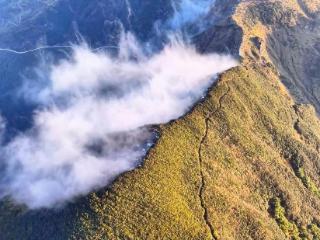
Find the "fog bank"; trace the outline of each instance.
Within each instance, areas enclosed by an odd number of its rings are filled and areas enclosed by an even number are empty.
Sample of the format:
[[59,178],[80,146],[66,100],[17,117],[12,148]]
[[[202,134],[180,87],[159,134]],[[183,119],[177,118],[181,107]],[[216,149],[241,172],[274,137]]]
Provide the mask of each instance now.
[[[160,52],[145,55],[144,49],[132,34],[123,32],[119,45],[119,51],[116,55],[103,51],[94,51],[85,44],[74,46],[70,55],[56,63],[45,67],[39,66],[34,71],[38,73],[38,78],[28,82],[23,89],[24,96],[30,101],[38,103],[39,107],[33,116],[33,126],[30,130],[20,133],[1,149],[5,172],[0,181],[1,196],[9,196],[18,203],[25,204],[31,209],[58,206],[77,197],[106,186],[120,174],[136,167],[154,142],[155,134],[148,126],[166,123],[183,115],[203,96],[210,85],[216,80],[216,75],[238,64],[232,57],[213,54],[201,56],[195,48],[174,37]],[[198,6],[193,0],[183,0],[177,11],[171,22],[177,26],[193,19],[208,9],[208,1],[200,1]],[[0,119],[0,132],[5,131],[5,119]]]

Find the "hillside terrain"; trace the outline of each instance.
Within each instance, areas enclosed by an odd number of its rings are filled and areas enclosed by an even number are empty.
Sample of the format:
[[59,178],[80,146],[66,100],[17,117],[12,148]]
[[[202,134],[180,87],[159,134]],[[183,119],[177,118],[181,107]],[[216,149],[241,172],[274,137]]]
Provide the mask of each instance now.
[[237,239],[311,239],[320,239],[320,122],[318,116],[320,112],[320,36],[320,0],[279,0],[258,1],[216,0],[213,11],[216,18],[215,24],[192,38],[198,49],[205,54],[212,52],[230,53],[240,60],[240,65],[222,74],[217,83],[208,90],[206,97],[181,119],[157,127],[161,137],[149,152],[142,166],[117,178],[111,186],[82,198],[58,210],[46,210],[28,211],[5,201],[0,206],[0,239],[89,239]]
[[[218,85],[209,91],[206,100],[200,103],[185,117],[166,126],[161,126],[161,137],[155,148],[151,150],[142,168],[120,177],[111,189],[105,193],[92,195],[92,212],[83,216],[83,230],[88,239],[99,239],[103,236],[110,238],[132,239],[136,237],[146,239],[168,238],[173,239],[314,239],[320,238],[319,217],[320,197],[319,182],[319,163],[320,130],[316,110],[317,86],[319,78],[316,72],[318,51],[314,51],[319,41],[317,31],[317,1],[312,4],[308,1],[242,1],[235,9],[228,18],[221,19],[221,25],[213,27],[211,36],[209,31],[199,36],[198,47],[204,51],[216,51],[219,43],[229,44],[224,39],[241,39],[240,54],[243,59],[241,66],[221,75]],[[237,45],[237,42],[231,42],[229,49]],[[221,1],[221,11],[226,11]],[[230,7],[232,1],[224,5]],[[308,26],[315,26],[311,30]],[[220,33],[217,28],[223,29]],[[302,103],[314,103],[310,105]]]

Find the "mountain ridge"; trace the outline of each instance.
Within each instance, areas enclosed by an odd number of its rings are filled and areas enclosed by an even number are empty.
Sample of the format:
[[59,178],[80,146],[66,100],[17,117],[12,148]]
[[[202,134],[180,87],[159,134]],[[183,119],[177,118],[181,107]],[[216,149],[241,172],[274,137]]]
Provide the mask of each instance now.
[[[278,66],[287,62],[276,62],[270,55],[268,40],[273,26],[293,28],[299,24],[300,18],[307,17],[298,3],[274,1],[241,1],[231,19],[227,17],[226,26],[233,26],[232,21],[236,22],[243,32],[243,38],[239,49],[242,60],[241,66],[222,75],[217,86],[209,92],[208,98],[184,118],[171,124],[185,127],[173,142],[182,141],[184,131],[202,132],[209,131],[210,137],[205,146],[205,175],[210,180],[205,192],[206,205],[214,206],[206,210],[215,234],[215,239],[310,239],[319,237],[318,232],[319,227],[318,168],[319,121],[312,106],[296,103],[297,96],[283,85],[281,78],[282,73]],[[107,236],[114,238],[125,229],[132,233],[131,237],[138,236],[144,239],[152,230],[148,228],[145,233],[135,231],[141,227],[137,222],[142,218],[148,219],[148,224],[152,226],[152,213],[149,217],[143,215],[139,217],[134,209],[123,211],[118,206],[128,206],[121,200],[130,193],[120,188],[122,180],[127,189],[134,180],[126,181],[120,179],[120,183],[116,183],[116,191],[110,195],[119,196],[119,203],[109,208],[108,195],[95,199],[105,207],[104,211],[97,210],[97,215],[102,217],[101,221],[112,227],[107,231],[101,230]],[[206,237],[191,235],[189,231],[185,231],[182,223],[177,224],[179,217],[170,213],[174,217],[172,230],[155,232],[152,238],[187,239],[210,239],[210,234]],[[231,93],[226,98],[223,109],[218,109],[209,121],[215,127],[207,130],[197,124],[197,118],[205,118],[208,107],[214,105],[219,106],[218,93],[231,86]],[[158,153],[164,144],[169,149],[171,144],[162,143],[161,139],[171,138],[165,134],[174,135],[175,131],[169,126],[170,131],[163,130],[160,141],[147,158],[144,169],[150,169],[151,162],[160,160],[163,153]],[[181,149],[182,153],[176,153],[188,158],[193,155]],[[126,178],[139,178],[139,173],[130,173]],[[218,144],[217,140],[212,136],[213,132],[221,132],[215,137],[224,143]],[[258,20],[252,26],[247,25],[255,16]],[[204,139],[196,135],[190,139],[195,138],[203,144]],[[135,199],[144,199],[143,194]],[[168,196],[173,206],[175,201]],[[117,224],[113,223],[113,219],[118,219]],[[164,219],[156,219],[163,224]],[[141,201],[151,203],[150,199]],[[112,214],[105,219],[103,215]],[[141,208],[148,212],[153,210]],[[123,220],[122,215],[129,216]],[[219,177],[215,181],[212,176]],[[171,160],[168,164],[175,165]],[[206,46],[207,51],[212,50]],[[251,12],[248,18],[247,12]]]
[[[312,96],[308,83],[318,87],[316,79],[309,83],[302,76],[310,76],[300,68],[302,62],[290,61],[292,52],[299,57],[314,48],[317,38],[308,38],[308,46],[301,47],[306,40],[302,36],[317,19],[320,6],[320,0],[255,1],[217,0],[214,8],[220,21],[193,39],[200,52],[228,52],[241,59],[240,65],[222,74],[215,86],[208,90],[207,96],[182,118],[159,127],[161,137],[149,152],[142,166],[117,178],[112,186],[81,199],[50,218],[44,214],[45,223],[35,221],[38,213],[14,227],[24,232],[25,239],[41,239],[42,235],[36,231],[39,225],[49,226],[55,218],[60,229],[68,226],[63,237],[58,234],[50,239],[238,239],[320,239],[320,122],[317,116],[317,96]],[[16,230],[4,223],[12,218],[8,225],[17,223],[16,217],[24,214],[17,210],[0,219],[0,232],[4,239],[21,239],[13,234]],[[293,41],[298,50],[289,47],[289,40]],[[293,69],[299,69],[298,74],[292,73]],[[291,38],[283,40],[287,35]],[[317,51],[313,56],[317,59]]]

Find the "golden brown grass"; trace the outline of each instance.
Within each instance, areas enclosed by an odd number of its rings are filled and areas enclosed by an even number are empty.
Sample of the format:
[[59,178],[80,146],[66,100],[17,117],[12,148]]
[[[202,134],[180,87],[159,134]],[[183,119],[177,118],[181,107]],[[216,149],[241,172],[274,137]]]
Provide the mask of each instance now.
[[[204,197],[209,214],[209,221],[213,225],[218,239],[284,239],[291,234],[282,230],[280,222],[270,212],[270,200],[276,197],[280,198],[284,203],[286,219],[296,225],[298,230],[293,231],[292,235],[301,234],[314,219],[319,219],[320,198],[306,185],[296,169],[296,158],[302,157],[301,166],[318,189],[317,173],[318,167],[313,157],[317,150],[315,146],[320,144],[319,138],[309,133],[311,126],[317,136],[320,132],[319,123],[313,111],[303,110],[298,114],[291,98],[287,93],[281,91],[282,87],[272,68],[260,66],[247,67],[243,66],[232,70],[223,75],[218,85],[211,91],[206,101],[200,104],[187,116],[162,128],[162,136],[156,146],[150,153],[143,167],[119,178],[110,191],[92,197],[92,214],[84,215],[82,230],[87,239],[150,239],[210,239],[209,229],[204,220],[198,193],[200,182],[200,172],[197,152],[204,129],[204,119],[210,112],[214,112],[209,122],[208,135],[203,146],[204,173],[206,184]],[[220,97],[229,89],[231,90],[222,102],[222,108],[218,110]],[[298,120],[303,132],[297,132],[295,125]],[[310,240],[313,233],[308,230]],[[288,154],[298,152],[297,156]],[[306,105],[301,109],[309,109]],[[306,117],[313,120],[305,121]],[[310,126],[302,127],[303,123]]]

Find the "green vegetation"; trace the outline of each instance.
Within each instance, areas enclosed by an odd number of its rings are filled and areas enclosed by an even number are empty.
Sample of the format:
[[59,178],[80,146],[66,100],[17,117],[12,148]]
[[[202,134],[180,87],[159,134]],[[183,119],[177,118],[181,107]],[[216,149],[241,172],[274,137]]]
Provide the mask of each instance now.
[[320,240],[320,229],[318,225],[316,224],[311,224],[309,227],[309,229],[310,231],[313,236],[313,240]]
[[286,213],[285,209],[281,206],[281,202],[279,198],[273,198],[271,202],[272,207],[273,215],[279,225],[281,229],[285,234],[286,236],[295,240],[301,239],[299,235],[300,235],[299,230],[295,223],[289,221],[285,215]]
[[320,197],[320,191],[316,185],[310,178],[311,177],[306,176],[305,172],[303,168],[299,168],[298,171],[297,177],[298,176],[300,178],[303,183],[308,189],[319,197]]

